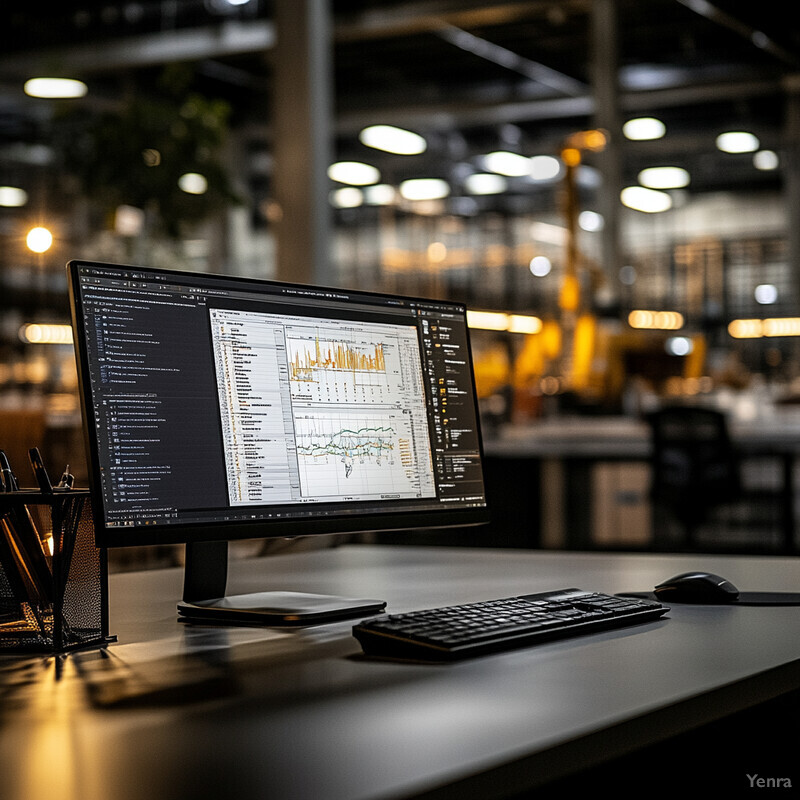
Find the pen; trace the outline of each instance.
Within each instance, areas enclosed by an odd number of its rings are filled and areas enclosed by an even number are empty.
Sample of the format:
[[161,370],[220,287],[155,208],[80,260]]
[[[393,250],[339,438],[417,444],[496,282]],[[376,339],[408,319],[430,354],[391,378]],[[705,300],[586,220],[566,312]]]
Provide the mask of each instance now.
[[[36,528],[26,505],[19,509],[8,511],[3,520],[3,533],[19,572],[29,594],[31,601],[44,603],[51,602],[53,597],[52,584],[52,575]],[[19,487],[6,454],[0,450],[0,468],[5,482],[6,492],[17,491]]]
[[16,479],[13,473],[8,459],[4,451],[0,450],[0,470],[2,474],[6,492],[16,491],[18,487]]
[[32,469],[39,485],[40,491],[45,494],[52,494],[53,490],[52,484],[48,475],[38,448],[34,447],[29,449],[28,453]]
[[57,488],[62,489],[72,489],[74,485],[74,476],[70,473],[70,469],[69,464],[67,464],[61,477]]

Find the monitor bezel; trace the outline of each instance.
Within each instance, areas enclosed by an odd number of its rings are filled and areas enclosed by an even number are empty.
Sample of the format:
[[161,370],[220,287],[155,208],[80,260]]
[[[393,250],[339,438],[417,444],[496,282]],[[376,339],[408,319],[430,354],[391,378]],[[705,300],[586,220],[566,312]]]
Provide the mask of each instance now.
[[[78,281],[81,266],[165,276],[172,280],[205,278],[239,285],[245,291],[258,291],[259,287],[298,291],[329,292],[368,300],[373,297],[394,299],[406,303],[436,303],[437,299],[413,297],[383,292],[374,292],[218,274],[155,268],[83,259],[72,259],[67,263],[68,289],[83,427],[83,437],[94,518],[95,543],[99,547],[129,547],[256,539],[288,538],[334,534],[468,527],[489,523],[488,505],[457,509],[440,507],[422,511],[418,510],[363,514],[356,513],[294,519],[269,519],[139,525],[133,528],[106,525],[104,503],[100,481],[99,447],[89,381],[88,357]],[[483,447],[469,331],[466,327],[468,361],[472,386],[476,431],[480,458],[483,463]],[[466,306],[458,301],[442,300],[446,304],[466,313]]]

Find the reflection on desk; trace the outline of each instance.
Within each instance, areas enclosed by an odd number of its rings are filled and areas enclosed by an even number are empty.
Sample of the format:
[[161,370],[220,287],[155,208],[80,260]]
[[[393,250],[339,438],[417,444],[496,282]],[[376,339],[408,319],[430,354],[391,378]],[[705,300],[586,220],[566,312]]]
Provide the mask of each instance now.
[[[709,780],[718,791],[747,785],[746,774],[792,775],[794,761],[772,763],[768,774],[755,743],[769,738],[769,724],[738,738],[746,751],[741,759],[701,752],[704,769],[697,773],[697,753],[678,751],[681,732],[720,721],[800,688],[800,608],[675,607],[666,619],[629,630],[607,632],[442,666],[383,662],[364,658],[347,622],[298,630],[188,626],[177,623],[175,605],[182,584],[180,569],[114,575],[111,579],[111,629],[119,639],[106,650],[55,657],[0,660],[0,762],[5,800],[184,800],[194,797],[247,800],[443,797],[500,798],[547,786],[642,747],[637,758],[656,751],[661,764],[668,745],[675,756],[659,773],[659,783],[692,780],[697,788]],[[725,575],[743,590],[795,590],[800,582],[800,561],[793,559],[589,554],[351,545],[329,550],[251,560],[236,564],[231,588],[241,593],[266,588],[381,596],[395,612],[573,586],[611,592],[645,590],[669,575],[695,567]],[[641,788],[642,775],[615,773],[612,789]]]

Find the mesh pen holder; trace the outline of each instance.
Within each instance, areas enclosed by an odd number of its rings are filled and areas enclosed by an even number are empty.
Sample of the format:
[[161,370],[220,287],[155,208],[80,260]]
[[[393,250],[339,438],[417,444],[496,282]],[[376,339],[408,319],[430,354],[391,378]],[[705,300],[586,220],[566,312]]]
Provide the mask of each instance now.
[[115,639],[108,634],[108,588],[106,551],[95,547],[92,511],[88,490],[47,493],[23,490],[0,494],[0,654],[23,653],[59,653],[82,648],[103,646]]

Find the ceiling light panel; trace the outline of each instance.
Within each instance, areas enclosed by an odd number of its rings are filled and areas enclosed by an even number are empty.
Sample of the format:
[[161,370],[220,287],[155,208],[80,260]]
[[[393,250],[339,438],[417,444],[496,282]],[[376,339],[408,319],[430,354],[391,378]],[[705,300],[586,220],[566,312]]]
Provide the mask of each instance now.
[[507,151],[496,151],[486,155],[483,159],[484,167],[491,172],[510,177],[518,177],[530,175],[531,168],[530,159],[519,154]]
[[623,189],[620,196],[622,204],[631,209],[647,213],[657,213],[665,211],[672,207],[672,199],[667,193],[660,191],[651,189],[641,186],[632,186]]
[[464,186],[468,192],[474,195],[485,195],[498,194],[507,190],[507,182],[503,176],[495,173],[478,173],[467,176],[464,182]]
[[359,140],[367,146],[387,152],[402,155],[414,155],[423,153],[427,148],[427,142],[423,137],[413,132],[393,126],[385,125],[374,125],[363,129],[359,135]]
[[328,170],[328,177],[332,180],[342,183],[358,186],[374,184],[378,183],[380,179],[380,173],[378,169],[373,166],[362,162],[347,161],[333,163]]
[[748,153],[758,151],[760,144],[758,138],[752,133],[744,131],[729,131],[719,135],[716,140],[716,144],[719,150],[729,153]]
[[400,184],[399,190],[402,197],[407,200],[434,200],[443,198],[448,196],[450,192],[450,188],[447,182],[441,179],[432,178],[409,179]]
[[653,140],[661,138],[666,134],[666,126],[661,120],[651,117],[642,117],[629,120],[623,125],[623,135],[630,140],[639,141]]
[[672,166],[661,166],[659,167],[653,167],[642,170],[638,175],[638,179],[642,186],[653,189],[669,189],[682,188],[686,186],[690,183],[690,176],[687,170],[680,167]]
[[88,90],[86,84],[79,80],[63,78],[52,78],[43,77],[30,79],[24,83],[24,92],[32,97],[50,99],[80,98],[86,95]]

